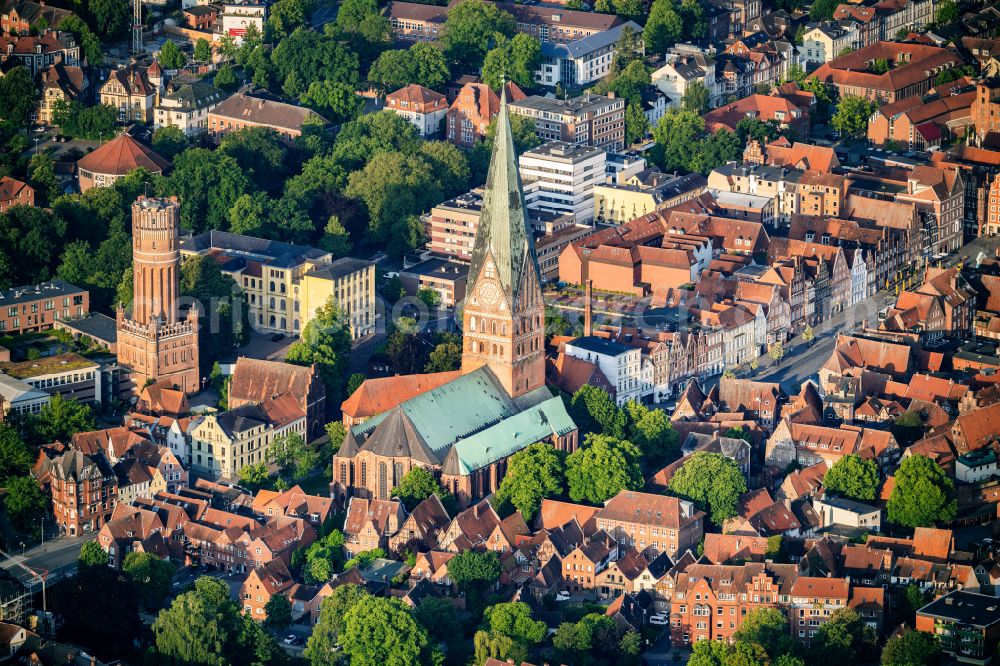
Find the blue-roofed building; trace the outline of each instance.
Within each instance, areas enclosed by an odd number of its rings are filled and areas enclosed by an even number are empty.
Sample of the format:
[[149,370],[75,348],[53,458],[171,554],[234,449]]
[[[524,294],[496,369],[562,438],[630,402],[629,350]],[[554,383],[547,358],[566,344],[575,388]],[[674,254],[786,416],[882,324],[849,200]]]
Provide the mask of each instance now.
[[643,29],[634,22],[628,21],[601,32],[566,43],[547,41],[541,42],[542,58],[540,67],[535,73],[535,80],[542,85],[553,86],[560,84],[566,87],[588,85],[604,77],[610,70],[614,54],[614,47],[624,30],[630,30],[637,36],[641,35]]

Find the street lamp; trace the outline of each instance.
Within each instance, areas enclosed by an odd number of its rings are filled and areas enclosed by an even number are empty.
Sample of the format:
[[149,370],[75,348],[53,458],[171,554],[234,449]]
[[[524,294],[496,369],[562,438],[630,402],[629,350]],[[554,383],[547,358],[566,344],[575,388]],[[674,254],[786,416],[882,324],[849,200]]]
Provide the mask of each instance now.
[[39,137],[35,137],[34,139],[35,145],[35,155],[39,154],[38,153],[38,149]]

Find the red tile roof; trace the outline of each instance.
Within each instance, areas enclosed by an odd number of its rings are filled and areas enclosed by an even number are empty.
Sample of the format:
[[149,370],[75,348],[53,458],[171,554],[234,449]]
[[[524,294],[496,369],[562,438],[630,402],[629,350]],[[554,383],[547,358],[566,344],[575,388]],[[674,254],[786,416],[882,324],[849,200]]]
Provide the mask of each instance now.
[[150,148],[141,143],[124,132],[76,162],[78,169],[94,173],[107,175],[122,176],[137,168],[142,167],[153,173],[161,174],[170,167],[169,162]]

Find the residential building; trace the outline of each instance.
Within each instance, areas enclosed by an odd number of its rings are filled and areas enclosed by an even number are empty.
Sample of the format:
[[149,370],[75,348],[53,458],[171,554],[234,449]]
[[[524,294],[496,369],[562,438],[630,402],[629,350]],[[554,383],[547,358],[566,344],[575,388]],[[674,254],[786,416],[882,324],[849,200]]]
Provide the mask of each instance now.
[[[48,392],[35,388],[24,382],[0,373],[0,422],[7,422],[38,413],[44,405],[48,403],[51,397]],[[7,418],[13,412],[14,419]]]
[[129,133],[122,133],[102,145],[77,161],[77,179],[81,192],[85,192],[93,187],[109,187],[135,169],[141,167],[153,174],[162,174],[169,169],[169,162],[147,146],[135,139]]
[[909,150],[926,150],[940,145],[951,138],[964,136],[966,130],[972,123],[970,108],[976,95],[975,91],[959,92],[940,85],[928,96],[912,96],[881,106],[868,126],[867,134],[869,141],[881,147],[891,141],[896,145]]
[[413,266],[403,269],[399,273],[399,278],[408,295],[417,296],[422,289],[431,289],[439,295],[439,306],[447,308],[453,308],[465,299],[469,267],[466,263],[438,257],[432,257]]
[[384,14],[389,20],[394,39],[401,42],[432,41],[437,41],[443,32],[444,24],[447,18],[448,8],[441,6],[391,0],[387,5]]
[[350,496],[388,500],[392,490],[412,467],[423,466],[436,475],[462,506],[468,506],[495,491],[501,481],[510,455],[537,441],[550,441],[557,449],[572,452],[577,446],[577,429],[561,401],[546,390],[543,329],[544,307],[532,235],[529,231],[523,192],[517,167],[505,95],[501,99],[496,136],[469,273],[468,293],[463,313],[463,348],[461,376],[413,397],[388,396],[382,404],[389,410],[349,429],[333,461],[333,495],[342,506]]
[[709,56],[697,49],[677,45],[664,56],[665,64],[651,74],[652,83],[670,98],[669,105],[676,106],[682,101],[689,87],[696,82],[705,87],[708,92],[708,108],[715,108],[723,102],[716,84],[715,61]]
[[6,33],[0,35],[0,62],[8,68],[18,65],[25,66],[34,78],[45,69],[54,64],[60,63],[69,66],[80,67],[82,59],[81,49],[72,33],[47,30],[35,36],[19,36]]
[[399,500],[364,499],[359,497],[352,497],[348,502],[344,526],[344,549],[348,557],[354,557],[361,552],[377,549],[388,551],[390,537],[399,531],[405,519],[405,509]]
[[423,137],[432,137],[438,135],[442,130],[442,122],[447,114],[449,106],[445,96],[418,84],[410,84],[385,96],[385,108],[407,119],[416,126],[419,135]]
[[237,479],[241,469],[248,465],[273,462],[272,445],[276,440],[293,433],[307,438],[306,413],[298,406],[296,397],[290,394],[283,394],[256,404],[247,404],[216,414],[205,415],[192,420],[189,430],[192,446],[192,469],[200,474],[214,478]]
[[876,533],[880,532],[881,518],[881,509],[841,497],[828,496],[813,500],[813,507],[819,516],[822,528],[846,528]]
[[155,108],[154,127],[178,127],[184,132],[185,136],[192,137],[204,134],[208,131],[208,113],[228,95],[207,82],[198,80],[177,86],[171,91],[163,95]]
[[624,127],[625,101],[611,96],[606,97],[589,93],[576,98],[561,100],[538,96],[527,97],[510,105],[511,112],[534,119],[539,137],[544,141],[560,141],[572,144],[582,144],[612,151],[624,149]]
[[208,112],[208,130],[213,140],[220,142],[227,134],[250,127],[263,127],[273,130],[287,143],[291,143],[302,134],[304,123],[315,122],[326,125],[326,120],[312,110],[261,96],[240,92],[223,100]]
[[285,563],[280,559],[274,559],[252,569],[243,582],[239,589],[238,598],[243,612],[257,621],[263,621],[267,619],[266,606],[275,595],[287,596],[295,584],[295,580],[289,571]]
[[853,23],[845,21],[827,21],[807,26],[802,39],[802,45],[800,49],[807,69],[827,63],[846,50],[852,50],[860,47],[860,35],[858,29]]
[[350,326],[352,339],[356,340],[373,333],[375,325],[374,262],[347,257],[333,260],[330,253],[320,249],[219,231],[211,230],[180,242],[181,257],[196,255],[213,256],[223,272],[233,278],[246,295],[250,318],[256,329],[298,336],[315,316],[317,311],[333,299],[344,314]]
[[35,194],[34,188],[22,181],[6,176],[0,177],[0,213],[5,212],[13,206],[34,206]]
[[803,108],[788,99],[779,96],[754,94],[731,103],[727,103],[703,115],[707,132],[713,132],[723,129],[734,132],[740,120],[748,117],[757,119],[763,122],[775,122],[781,129],[791,133],[798,138],[804,139],[809,136],[810,116],[808,108]]
[[132,206],[132,216],[134,291],[131,313],[127,313],[121,304],[117,311],[117,360],[128,379],[122,382],[123,388],[137,394],[148,381],[168,380],[186,393],[194,393],[201,389],[199,370],[198,312],[193,306],[183,318],[178,308],[181,255],[179,250],[180,206],[176,198],[162,199],[140,196]]
[[[923,95],[930,89],[939,73],[963,65],[961,57],[947,49],[921,44],[880,41],[835,58],[822,65],[814,74],[819,81],[833,85],[841,96],[857,96],[884,103],[892,103],[907,97]],[[890,69],[885,72],[873,72],[871,68],[876,60],[889,61]]]
[[984,219],[979,230],[981,235],[994,236],[1000,234],[1000,173],[998,173],[990,183],[988,193],[988,197],[986,202]]
[[770,198],[774,200],[774,210],[777,222],[787,226],[793,215],[799,212],[799,184],[804,172],[797,169],[766,165],[739,165],[731,162],[715,169],[708,175],[708,188],[722,191],[746,193]]
[[306,415],[309,437],[317,437],[326,421],[326,389],[316,366],[299,366],[283,362],[249,358],[240,356],[234,365],[229,385],[228,406],[233,409],[248,405],[260,404],[272,397],[290,395],[294,397],[300,410]]
[[704,512],[696,510],[692,503],[678,498],[634,491],[622,491],[607,502],[595,515],[597,529],[605,531],[612,536],[622,549],[633,548],[652,558],[664,552],[675,561],[685,551],[695,548],[703,535]]
[[654,167],[631,174],[618,174],[612,181],[594,184],[593,193],[593,217],[599,221],[615,224],[623,224],[659,209],[669,208],[697,197],[706,191],[707,182],[701,174],[695,173],[679,176],[675,174],[664,174]]
[[997,455],[992,449],[982,448],[958,457],[955,463],[955,479],[965,483],[977,483],[991,478],[998,473]]
[[613,386],[617,403],[623,405],[631,401],[638,401],[652,391],[652,364],[642,362],[640,349],[625,346],[613,341],[593,336],[584,336],[565,343],[564,351],[567,355],[596,365]]
[[594,83],[608,74],[614,55],[614,48],[624,30],[630,30],[635,34],[641,33],[642,28],[631,20],[592,35],[585,36],[565,42],[542,41],[542,57],[539,69],[534,74],[536,83],[552,87],[559,85],[566,87],[583,86]]
[[111,72],[107,80],[99,89],[100,102],[118,109],[118,121],[125,124],[136,123],[151,124],[154,118],[154,108],[159,101],[164,89],[163,73],[158,63],[154,61],[148,68],[136,65],[120,66]]
[[1000,642],[1000,614],[995,597],[964,590],[956,590],[936,599],[916,612],[915,629],[935,636],[942,651],[960,662],[983,665],[991,663]]
[[28,35],[33,27],[39,32],[44,27],[49,28],[58,26],[64,18],[76,15],[71,10],[50,6],[44,2],[36,2],[32,0],[5,0],[0,7],[0,32],[5,35]]
[[51,65],[41,71],[41,96],[37,116],[37,122],[48,124],[53,123],[53,112],[55,103],[59,101],[67,101],[82,100],[89,92],[89,78],[82,67],[69,65],[59,62]]
[[117,503],[117,478],[108,461],[102,454],[86,455],[77,449],[71,449],[52,461],[50,469],[50,489],[55,520],[61,531],[70,536],[79,536],[86,533],[99,531],[110,518]]
[[[499,111],[500,105],[500,96],[485,83],[469,83],[464,85],[446,113],[446,137],[449,142],[462,147],[470,148],[485,138],[488,127]],[[517,101],[525,99],[525,95],[515,83],[509,81],[504,87],[508,101]]]
[[832,614],[841,609],[847,607],[849,601],[850,581],[845,578],[830,578],[798,576],[792,585],[791,594],[790,616],[792,625],[792,635],[808,645],[816,635],[820,627],[829,621]]
[[551,141],[523,153],[519,156],[519,170],[524,187],[526,204],[529,209],[539,209],[558,214],[572,214],[580,224],[592,221],[594,213],[594,186],[605,181],[605,153],[603,149],[555,141]]
[[50,329],[56,320],[85,316],[89,311],[89,291],[57,279],[34,286],[26,285],[0,291],[0,335],[13,335]]

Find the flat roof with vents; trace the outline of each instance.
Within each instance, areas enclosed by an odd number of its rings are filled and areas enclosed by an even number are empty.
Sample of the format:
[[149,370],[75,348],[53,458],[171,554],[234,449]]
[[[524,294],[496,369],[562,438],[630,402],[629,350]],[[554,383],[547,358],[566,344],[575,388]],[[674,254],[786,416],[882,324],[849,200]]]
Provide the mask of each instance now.
[[957,590],[930,603],[919,610],[918,614],[982,628],[986,628],[1000,622],[1000,598],[961,590]]

